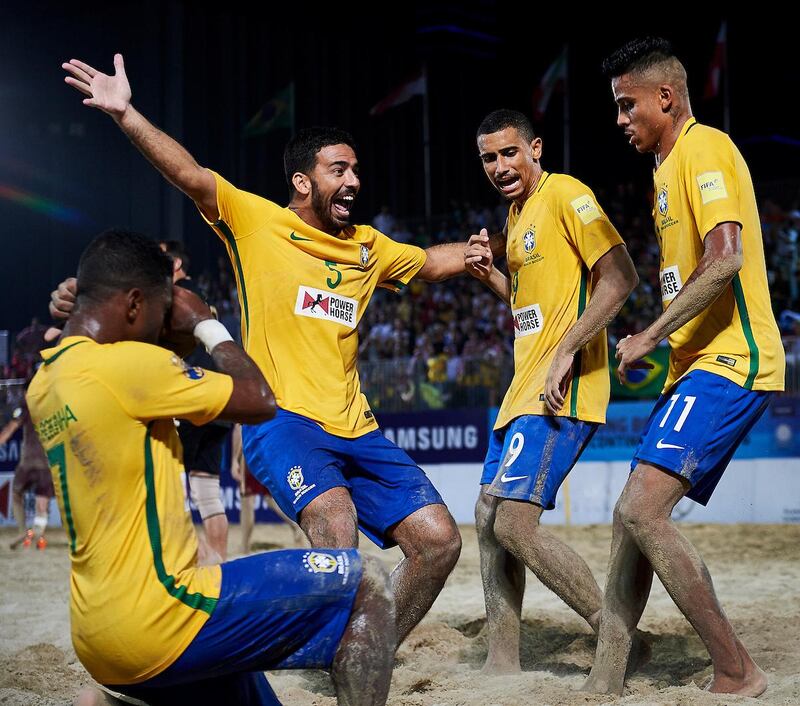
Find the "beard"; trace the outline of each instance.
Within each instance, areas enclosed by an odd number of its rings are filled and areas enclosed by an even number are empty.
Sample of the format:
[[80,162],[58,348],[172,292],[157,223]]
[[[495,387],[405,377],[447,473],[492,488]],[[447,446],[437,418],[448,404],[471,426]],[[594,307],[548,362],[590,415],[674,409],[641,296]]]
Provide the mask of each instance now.
[[319,220],[324,226],[324,230],[338,231],[345,227],[349,224],[349,218],[343,221],[335,219],[332,213],[332,201],[335,196],[335,194],[326,199],[321,192],[316,181],[311,179],[312,190],[311,197],[311,204],[313,212]]

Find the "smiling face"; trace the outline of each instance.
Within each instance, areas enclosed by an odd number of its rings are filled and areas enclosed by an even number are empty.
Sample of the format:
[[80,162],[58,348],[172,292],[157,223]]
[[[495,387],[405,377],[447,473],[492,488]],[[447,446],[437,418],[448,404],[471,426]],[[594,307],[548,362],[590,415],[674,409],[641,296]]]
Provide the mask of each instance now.
[[478,147],[484,170],[492,185],[507,199],[521,204],[531,195],[542,172],[539,162],[542,149],[542,142],[540,138],[534,138],[532,142],[528,143],[515,127],[507,127],[496,132],[478,135]]
[[311,183],[311,207],[318,220],[325,226],[324,230],[332,232],[340,230],[349,225],[351,211],[357,195],[360,189],[359,168],[355,152],[350,146],[343,144],[325,146],[317,152],[315,167],[308,176]]
[[[640,153],[657,152],[665,129],[669,127],[671,120],[668,110],[671,103],[671,93],[668,86],[660,86],[654,83],[635,79],[632,74],[625,74],[612,79],[612,90],[618,109],[617,125],[622,128],[630,144]],[[669,94],[665,96],[665,88]]]

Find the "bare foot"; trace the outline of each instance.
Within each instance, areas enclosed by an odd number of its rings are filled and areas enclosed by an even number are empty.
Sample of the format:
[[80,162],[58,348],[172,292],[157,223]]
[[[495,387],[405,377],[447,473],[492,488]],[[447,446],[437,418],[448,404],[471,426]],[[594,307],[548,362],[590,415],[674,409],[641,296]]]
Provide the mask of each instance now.
[[606,654],[605,662],[598,660],[597,656],[587,679],[580,690],[584,692],[592,693],[622,695],[624,690],[624,683],[626,677],[650,661],[652,654],[652,647],[642,631],[637,630],[633,638],[630,650],[627,657],[627,665],[623,669],[624,651],[615,650],[612,654]]
[[488,655],[485,663],[481,670],[481,674],[492,676],[518,674],[521,672],[521,668],[518,657],[496,657],[498,656]]
[[580,691],[589,693],[623,695],[624,680],[613,680],[614,684],[612,686],[612,680],[606,677],[591,673],[581,688]]
[[623,654],[606,654],[604,660],[600,660],[596,657],[588,678],[582,687],[581,691],[590,693],[623,695],[626,671],[625,666],[625,655],[623,650]]
[[768,684],[767,676],[758,666],[753,663],[752,667],[745,675],[742,679],[735,680],[725,676],[715,676],[706,688],[707,691],[714,693],[725,693],[750,697],[754,698],[759,696],[766,691]]

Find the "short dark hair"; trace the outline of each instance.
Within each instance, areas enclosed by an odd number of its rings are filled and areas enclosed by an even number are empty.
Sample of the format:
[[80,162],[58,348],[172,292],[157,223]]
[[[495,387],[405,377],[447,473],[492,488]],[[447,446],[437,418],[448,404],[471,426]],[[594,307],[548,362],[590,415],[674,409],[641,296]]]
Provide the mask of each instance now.
[[190,259],[188,252],[183,243],[177,240],[166,240],[161,242],[166,252],[172,259],[179,258],[181,261],[181,268],[188,275],[190,263]]
[[478,128],[476,137],[487,134],[491,134],[505,129],[511,127],[515,128],[518,132],[527,142],[531,142],[535,139],[536,135],[530,120],[522,113],[518,111],[507,109],[500,109],[492,112],[486,116],[480,124]]
[[113,228],[105,231],[95,238],[84,251],[79,262],[77,276],[78,296],[100,302],[115,292],[138,288],[151,293],[169,287],[172,280],[172,260],[155,241],[139,233],[123,229]]
[[308,174],[312,171],[316,163],[316,155],[322,149],[328,146],[342,144],[349,145],[355,152],[355,142],[351,134],[337,127],[324,127],[317,126],[300,130],[287,144],[284,151],[284,166],[285,174],[290,193],[294,191],[292,176],[297,172]]
[[668,40],[656,37],[646,37],[632,40],[616,50],[602,62],[602,71],[607,78],[615,78],[631,72],[643,72],[664,61],[671,58],[676,58],[672,45]]

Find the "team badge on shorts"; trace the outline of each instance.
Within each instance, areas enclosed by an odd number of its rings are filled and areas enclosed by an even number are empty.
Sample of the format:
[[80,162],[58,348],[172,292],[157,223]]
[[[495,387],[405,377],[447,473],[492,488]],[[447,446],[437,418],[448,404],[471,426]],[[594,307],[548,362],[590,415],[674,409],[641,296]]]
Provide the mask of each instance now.
[[366,268],[368,264],[369,260],[369,250],[363,243],[360,247],[360,261],[362,268]]
[[349,556],[345,553],[334,555],[329,553],[314,551],[308,551],[303,554],[303,564],[309,573],[326,573],[330,574],[337,573],[341,575],[343,584],[346,581],[349,574]]
[[292,490],[298,491],[304,484],[304,479],[301,466],[293,466],[290,470],[287,476],[287,481]]
[[318,552],[306,552],[303,558],[303,562],[309,572],[318,573],[332,573],[336,571],[337,567],[337,558],[330,554]]
[[287,476],[287,481],[290,487],[294,492],[293,505],[296,505],[301,498],[307,493],[316,487],[316,483],[306,484],[301,465],[291,467]]

